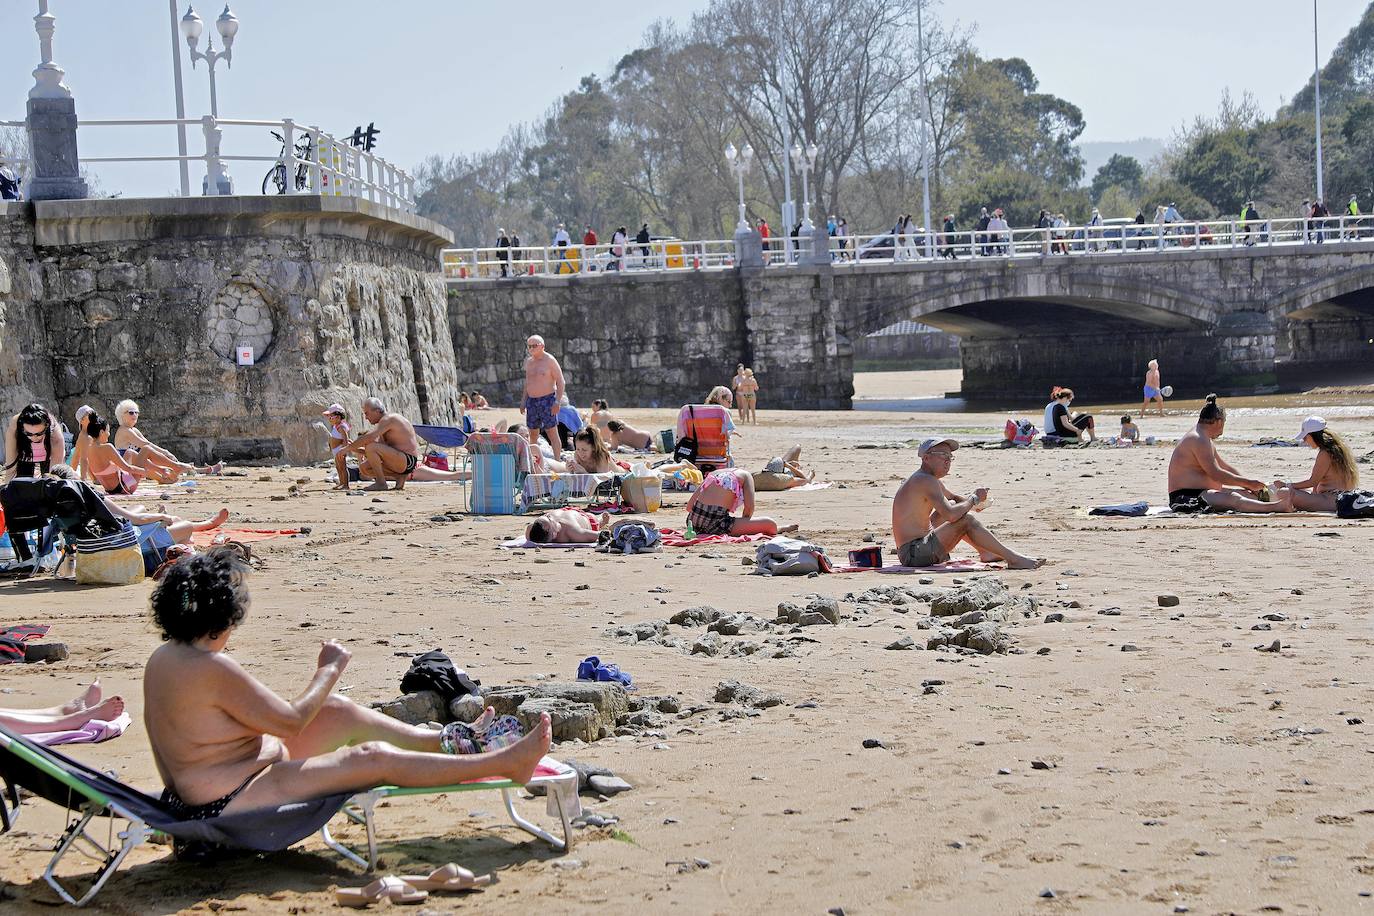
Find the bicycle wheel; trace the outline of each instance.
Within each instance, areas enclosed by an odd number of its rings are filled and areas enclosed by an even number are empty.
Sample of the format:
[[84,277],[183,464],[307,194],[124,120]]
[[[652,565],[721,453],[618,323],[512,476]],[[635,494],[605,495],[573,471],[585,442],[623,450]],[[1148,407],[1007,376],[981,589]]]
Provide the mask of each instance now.
[[[279,163],[272,167],[264,177],[261,187],[261,193],[264,195],[279,194],[285,194],[284,167]],[[269,190],[269,186],[275,186],[275,190]]]

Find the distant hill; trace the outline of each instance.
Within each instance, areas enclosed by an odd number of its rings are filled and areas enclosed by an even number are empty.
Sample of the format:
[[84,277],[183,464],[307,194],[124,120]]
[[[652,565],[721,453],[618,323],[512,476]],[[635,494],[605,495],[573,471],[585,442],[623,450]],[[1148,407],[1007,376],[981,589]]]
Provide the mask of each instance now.
[[1104,141],[1079,143],[1078,147],[1084,159],[1083,185],[1089,185],[1098,169],[1114,155],[1132,156],[1143,166],[1147,166],[1150,160],[1164,149],[1164,141],[1157,138],[1139,138],[1131,141]]

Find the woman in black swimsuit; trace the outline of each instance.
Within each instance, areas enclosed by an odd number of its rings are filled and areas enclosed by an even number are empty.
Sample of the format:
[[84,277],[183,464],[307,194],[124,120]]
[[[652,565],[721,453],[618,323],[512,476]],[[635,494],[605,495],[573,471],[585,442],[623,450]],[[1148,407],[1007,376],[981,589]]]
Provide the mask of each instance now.
[[1049,416],[1052,425],[1047,429],[1047,434],[1054,435],[1063,438],[1082,439],[1085,433],[1088,442],[1095,441],[1095,422],[1093,416],[1088,414],[1071,414],[1068,409],[1074,397],[1073,389],[1057,387],[1052,391],[1053,400],[1050,406]]

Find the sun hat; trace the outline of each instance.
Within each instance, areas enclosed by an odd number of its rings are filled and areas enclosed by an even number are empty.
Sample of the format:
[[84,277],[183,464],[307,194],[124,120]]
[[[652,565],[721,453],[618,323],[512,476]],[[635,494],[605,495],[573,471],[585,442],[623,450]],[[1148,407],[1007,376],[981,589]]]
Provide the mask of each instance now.
[[1327,422],[1321,417],[1314,416],[1305,419],[1301,425],[1300,434],[1296,438],[1300,441],[1305,440],[1308,435],[1327,429]]
[[923,457],[934,448],[943,445],[948,446],[950,451],[956,450],[959,446],[958,441],[952,438],[930,438],[923,441],[918,448],[918,456]]
[[336,415],[346,415],[345,409],[339,403],[333,403],[321,414],[325,416]]
[[86,416],[95,413],[95,409],[90,406],[84,404],[78,407],[75,414],[78,422]]

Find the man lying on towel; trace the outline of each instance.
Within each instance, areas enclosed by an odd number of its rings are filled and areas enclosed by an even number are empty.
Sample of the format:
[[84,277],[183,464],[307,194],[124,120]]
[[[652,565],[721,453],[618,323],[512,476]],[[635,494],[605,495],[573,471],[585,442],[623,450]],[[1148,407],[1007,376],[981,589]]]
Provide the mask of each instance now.
[[1268,494],[1262,481],[1244,477],[1232,466],[1220,457],[1213,441],[1223,434],[1226,418],[1225,409],[1217,403],[1217,395],[1208,395],[1196,427],[1182,437],[1172,453],[1168,469],[1169,506],[1175,512],[1192,514],[1225,512],[1262,513],[1292,512],[1292,490],[1282,489],[1271,502],[1258,497]]
[[527,527],[526,536],[529,541],[539,544],[580,543],[594,544],[598,542],[601,530],[610,530],[613,534],[615,529],[626,524],[636,524],[654,528],[655,524],[652,520],[630,516],[617,516],[613,521],[608,513],[594,514],[577,508],[565,508],[547,511]]
[[898,547],[899,562],[904,566],[919,567],[936,566],[948,561],[953,547],[961,541],[966,541],[975,548],[984,562],[1004,561],[1009,568],[1020,569],[1038,568],[1045,560],[1019,554],[1004,545],[970,513],[982,510],[989,497],[988,488],[977,488],[970,497],[960,497],[946,488],[940,480],[948,475],[958,442],[952,439],[927,439],[918,448],[922,466],[902,484],[893,499],[893,535]]
[[473,724],[451,723],[441,731],[416,727],[356,704],[333,691],[350,658],[350,650],[333,640],[322,643],[313,676],[294,699],[285,699],[254,678],[225,649],[249,609],[248,568],[231,550],[216,549],[174,564],[151,595],[152,617],[165,642],[151,654],[144,671],[144,719],[157,768],[166,786],[162,800],[185,820],[201,820],[388,784],[406,787],[438,787],[492,776],[526,783],[550,745],[551,725],[547,715],[523,738],[514,719],[496,719],[490,708]]

